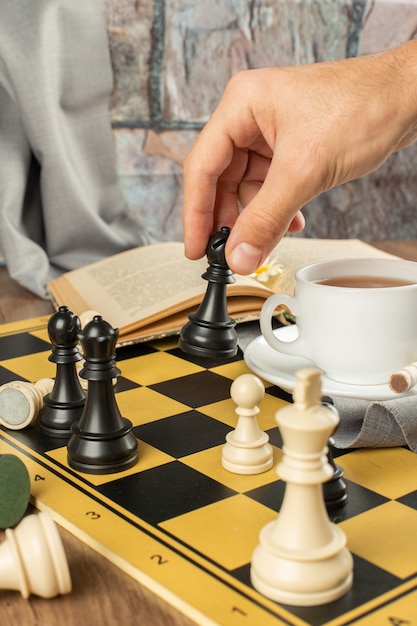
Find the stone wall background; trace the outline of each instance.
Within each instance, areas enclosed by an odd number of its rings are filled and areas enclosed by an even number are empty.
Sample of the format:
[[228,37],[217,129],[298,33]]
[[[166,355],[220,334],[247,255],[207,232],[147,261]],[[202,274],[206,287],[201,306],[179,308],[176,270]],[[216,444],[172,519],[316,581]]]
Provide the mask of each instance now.
[[[384,50],[417,36],[417,0],[104,0],[114,78],[114,87],[110,107],[120,184],[129,209],[144,221],[151,235],[160,240],[182,240],[182,164],[199,131],[216,105],[229,78],[239,70],[278,65],[290,65],[336,59]],[[417,198],[416,173],[417,144],[393,156],[375,173],[327,192],[304,208],[308,224],[302,236],[327,238],[358,237],[367,240],[417,238],[416,202]]]

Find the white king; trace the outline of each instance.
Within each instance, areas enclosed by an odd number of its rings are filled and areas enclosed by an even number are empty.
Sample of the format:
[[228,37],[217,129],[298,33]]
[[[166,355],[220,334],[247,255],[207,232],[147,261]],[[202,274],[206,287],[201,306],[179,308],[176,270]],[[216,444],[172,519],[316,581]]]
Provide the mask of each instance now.
[[277,519],[264,527],[260,534],[260,542],[253,554],[251,571],[252,583],[257,590],[270,599],[290,605],[311,606],[328,603],[337,599],[347,592],[352,584],[353,559],[346,546],[346,538],[342,530],[329,520],[324,501],[322,483],[330,479],[333,471],[327,460],[327,441],[338,425],[337,412],[321,405],[321,372],[316,369],[303,369],[298,373],[294,393],[294,404],[279,410],[276,416],[283,440],[283,459],[277,468],[277,473],[286,483],[286,489],[281,509]]

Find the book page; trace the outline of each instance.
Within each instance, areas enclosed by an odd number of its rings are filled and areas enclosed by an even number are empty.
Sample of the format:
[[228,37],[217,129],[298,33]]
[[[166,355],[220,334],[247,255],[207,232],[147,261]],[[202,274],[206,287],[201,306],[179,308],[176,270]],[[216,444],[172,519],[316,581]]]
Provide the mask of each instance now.
[[166,244],[157,244],[130,250],[66,274],[66,279],[85,301],[89,303],[89,307],[98,311],[105,311],[109,320],[117,321],[117,326],[125,326],[140,318],[150,315],[164,303],[164,308],[199,292],[202,288],[200,274],[206,269],[207,261],[195,263],[184,258],[183,244],[174,242]]

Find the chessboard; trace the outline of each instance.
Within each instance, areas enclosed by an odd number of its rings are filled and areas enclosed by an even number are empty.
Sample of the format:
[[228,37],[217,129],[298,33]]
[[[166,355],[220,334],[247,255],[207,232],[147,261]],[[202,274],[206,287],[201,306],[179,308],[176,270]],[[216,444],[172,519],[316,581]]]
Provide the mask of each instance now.
[[[36,424],[21,430],[0,429],[0,453],[14,454],[24,462],[30,474],[32,501],[37,508],[50,511],[55,521],[199,624],[282,626],[401,625],[416,623],[417,593],[417,456],[406,448],[337,451],[334,460],[343,468],[348,490],[347,505],[328,514],[343,528],[354,560],[354,581],[352,589],[342,598],[327,605],[312,607],[289,607],[266,599],[250,583],[250,562],[261,528],[279,514],[285,486],[274,469],[282,456],[282,441],[274,418],[276,411],[291,402],[289,394],[265,381],[266,393],[260,405],[259,426],[268,433],[274,452],[274,468],[257,475],[236,475],[222,468],[221,455],[226,435],[236,426],[236,407],[229,395],[232,381],[249,370],[240,351],[230,362],[204,362],[179,350],[176,337],[119,348],[116,359],[122,375],[117,380],[116,397],[121,414],[131,420],[140,447],[137,465],[120,473],[97,475],[77,473],[68,466],[65,441],[43,435]],[[34,381],[54,375],[54,364],[48,360],[51,348],[47,332],[47,317],[0,326],[0,384],[16,380]]]

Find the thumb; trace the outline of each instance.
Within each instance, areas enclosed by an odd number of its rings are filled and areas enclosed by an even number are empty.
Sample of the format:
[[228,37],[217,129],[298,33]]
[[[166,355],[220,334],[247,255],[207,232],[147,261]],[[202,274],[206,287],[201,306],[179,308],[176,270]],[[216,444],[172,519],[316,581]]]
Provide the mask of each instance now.
[[226,256],[229,267],[237,274],[250,274],[256,270],[288,231],[293,233],[300,232],[304,227],[304,219],[299,210],[305,203],[305,187],[304,193],[300,193],[301,186],[291,182],[292,177],[287,177],[282,170],[278,176],[272,164],[263,184],[257,193],[241,212],[234,225],[227,242],[226,251]]

